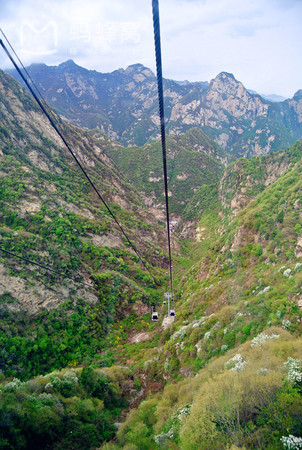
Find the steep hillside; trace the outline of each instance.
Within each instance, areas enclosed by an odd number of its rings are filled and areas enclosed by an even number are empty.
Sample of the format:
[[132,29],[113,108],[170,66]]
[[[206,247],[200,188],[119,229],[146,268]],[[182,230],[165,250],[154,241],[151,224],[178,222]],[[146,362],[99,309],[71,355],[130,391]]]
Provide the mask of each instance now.
[[[299,90],[292,99],[281,102],[271,102],[256,94],[251,93],[231,74],[222,71],[209,83],[182,83],[171,80],[164,80],[165,110],[167,121],[167,130],[169,134],[180,134],[193,127],[200,127],[207,135],[235,157],[266,154],[289,146],[302,136],[302,98]],[[76,65],[73,61],[69,60],[57,66],[49,67],[42,64],[32,65],[27,69],[42,91],[49,104],[53,106],[61,116],[68,119],[71,123],[92,129],[97,127],[105,131],[107,135],[126,145],[143,145],[148,141],[158,139],[159,124],[156,79],[152,71],[141,64],[137,64],[105,74],[87,70]]]
[[[171,212],[176,218],[180,217],[184,209],[194,193],[200,186],[211,183],[218,182],[222,174],[223,169],[233,158],[212,141],[198,128],[194,128],[179,136],[170,136],[167,140],[167,157],[169,201]],[[144,192],[146,199],[146,203],[150,206],[163,207],[165,203],[163,188],[162,154],[160,142],[147,144],[143,147],[133,147],[125,148],[116,146],[108,148],[105,152],[124,175],[126,179],[134,185],[140,192]]]
[[[124,346],[123,357],[148,373],[147,384],[156,379],[158,384],[138,409],[131,412],[118,434],[118,444],[103,447],[109,449],[128,447],[140,449],[138,442],[146,448],[212,449],[217,448],[267,448],[276,449],[289,448],[287,442],[301,442],[302,434],[301,424],[302,410],[301,383],[302,375],[301,342],[302,300],[301,284],[302,280],[302,222],[301,209],[302,195],[301,166],[302,146],[300,142],[286,152],[276,153],[275,165],[283,159],[288,165],[287,171],[259,193],[235,215],[221,205],[217,199],[204,207],[198,225],[198,239],[183,241],[183,255],[176,261],[177,273],[175,282],[177,287],[176,318],[171,328],[163,327],[157,347],[141,353],[137,344]],[[263,173],[269,170],[272,161],[271,156],[250,161],[246,173],[242,167],[242,177],[251,177],[251,167],[263,168]],[[163,391],[159,387],[162,379],[167,383]]]
[[[190,377],[167,385],[162,393],[157,393],[140,404],[138,409],[131,411],[118,433],[118,441],[113,444],[104,444],[101,449],[112,450],[119,448],[146,449],[174,448],[187,450],[230,449],[253,449],[257,448],[280,449],[299,448],[301,441],[301,397],[300,392],[302,339],[294,338],[282,328],[271,328],[266,333],[260,334],[250,342],[241,345],[234,351],[230,351],[211,362],[194,377]],[[179,354],[188,351],[187,346],[178,334],[177,344]]]
[[[141,315],[149,310],[149,304],[155,302],[159,295],[158,287],[163,279],[161,267],[166,265],[164,228],[160,227],[154,216],[147,211],[141,197],[121,176],[104,152],[104,147],[114,144],[105,137],[97,142],[87,133],[55,119],[78,158],[84,166],[149,267],[149,273],[141,264],[138,257],[129,246],[116,224],[81,173],[63,144],[28,95],[11,77],[0,71],[0,112],[1,116],[0,153],[0,248],[48,267],[62,274],[53,273],[2,252],[0,256],[1,334],[3,341],[1,367],[4,372],[25,377],[31,374],[38,374],[53,367],[62,367],[71,361],[79,361],[86,355],[93,355],[103,347],[111,324],[116,318]],[[29,353],[35,362],[30,362]],[[8,323],[15,323],[14,329]]]
[[212,183],[208,186],[204,185],[197,189],[185,208],[182,218],[184,222],[194,219],[195,223],[202,214],[204,210],[209,208],[209,205],[219,204],[219,208],[227,210],[232,216],[235,215],[253,199],[268,186],[285,173],[299,162],[301,158],[300,143],[298,142],[293,146],[286,150],[279,151],[266,156],[257,156],[249,159],[241,158],[236,161],[231,163],[224,171],[218,182]]

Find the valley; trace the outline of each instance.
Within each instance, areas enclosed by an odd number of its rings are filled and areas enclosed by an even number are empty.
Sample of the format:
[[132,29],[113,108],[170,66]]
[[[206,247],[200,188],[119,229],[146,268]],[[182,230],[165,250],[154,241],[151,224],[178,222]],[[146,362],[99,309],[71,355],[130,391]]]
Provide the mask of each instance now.
[[[0,251],[0,287],[1,391],[0,448],[53,448],[154,449],[158,448],[203,449],[285,448],[292,435],[301,440],[302,406],[301,392],[302,248],[302,156],[300,94],[278,105],[250,93],[230,74],[222,73],[208,84],[181,85],[166,79],[168,121],[167,154],[171,216],[178,222],[172,235],[175,319],[162,323],[167,314],[163,295],[169,288],[161,152],[158,139],[155,82],[153,72],[139,64],[107,74],[91,73],[69,61],[53,69],[39,64],[29,68],[52,107],[52,117],[143,258],[145,268],[83,176],[59,139],[28,93],[11,76],[0,71],[0,248],[56,270],[56,274]],[[130,97],[116,93],[120,78]],[[156,306],[160,321],[151,321],[151,305]],[[129,103],[119,122],[113,122],[113,115],[125,110],[127,98]],[[93,113],[89,127],[84,110]],[[99,99],[98,82],[107,98]],[[196,91],[204,103],[196,104]],[[139,110],[133,99],[145,104]],[[93,110],[101,104],[103,112]]]

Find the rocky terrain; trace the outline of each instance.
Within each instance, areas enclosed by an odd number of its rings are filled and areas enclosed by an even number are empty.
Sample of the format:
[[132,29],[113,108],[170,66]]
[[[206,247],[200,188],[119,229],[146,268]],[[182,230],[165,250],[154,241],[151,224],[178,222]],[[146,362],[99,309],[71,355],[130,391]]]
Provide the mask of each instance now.
[[[292,98],[281,102],[271,102],[254,93],[250,93],[231,73],[221,72],[209,83],[182,83],[164,79],[165,110],[168,133],[172,135],[183,133],[193,127],[199,127],[207,135],[235,157],[266,154],[289,146],[302,136],[302,91],[298,91]],[[159,137],[159,124],[156,79],[152,71],[139,63],[110,73],[101,73],[84,69],[70,60],[56,66],[47,66],[43,64],[31,65],[28,70],[48,102],[64,118],[76,125],[87,128],[100,128],[110,137],[126,145],[142,145]]]

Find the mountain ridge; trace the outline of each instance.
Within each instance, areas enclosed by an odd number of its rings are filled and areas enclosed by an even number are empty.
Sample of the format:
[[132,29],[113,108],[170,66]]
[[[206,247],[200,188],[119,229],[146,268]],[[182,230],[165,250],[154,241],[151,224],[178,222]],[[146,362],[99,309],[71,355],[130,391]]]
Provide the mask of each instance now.
[[[299,91],[290,99],[274,103],[264,99],[258,94],[251,94],[245,88],[232,74],[221,72],[207,85],[203,83],[181,83],[166,79],[164,81],[166,128],[169,134],[180,134],[195,126],[200,127],[207,135],[235,157],[249,157],[255,154],[264,154],[287,147],[302,137],[302,101]],[[134,64],[125,69],[119,69],[106,74],[81,68],[74,63],[68,62],[58,66],[32,65],[27,69],[50,104],[66,119],[72,123],[89,129],[100,128],[110,137],[128,146],[144,144],[159,137],[158,128],[159,119],[158,114],[156,78],[152,71],[141,64]]]

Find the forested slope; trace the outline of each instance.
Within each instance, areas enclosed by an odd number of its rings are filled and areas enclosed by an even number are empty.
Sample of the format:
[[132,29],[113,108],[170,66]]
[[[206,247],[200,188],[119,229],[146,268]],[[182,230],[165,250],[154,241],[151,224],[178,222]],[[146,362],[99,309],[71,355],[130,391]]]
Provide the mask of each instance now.
[[[144,258],[148,272],[123,237],[112,218],[79,172],[70,156],[30,98],[9,76],[0,73],[1,116],[0,155],[0,248],[50,267],[61,274],[51,272],[2,252],[0,262],[0,339],[1,343],[0,444],[3,448],[96,448],[102,446],[106,449],[122,448],[135,449],[177,448],[184,449],[289,448],[292,434],[300,446],[302,415],[301,386],[302,228],[301,143],[271,155],[238,160],[230,164],[223,151],[197,129],[169,140],[172,211],[181,218],[172,236],[176,320],[163,321],[167,313],[162,294],[168,289],[165,227],[155,216],[161,217],[160,180],[145,184],[141,180],[151,176],[151,162],[155,162],[154,177],[160,177],[159,143],[126,150],[98,130],[84,131],[66,124],[54,116],[78,157]],[[149,311],[155,303],[161,320],[152,323]],[[117,169],[126,160],[124,175]],[[182,197],[186,202],[178,207]]]

